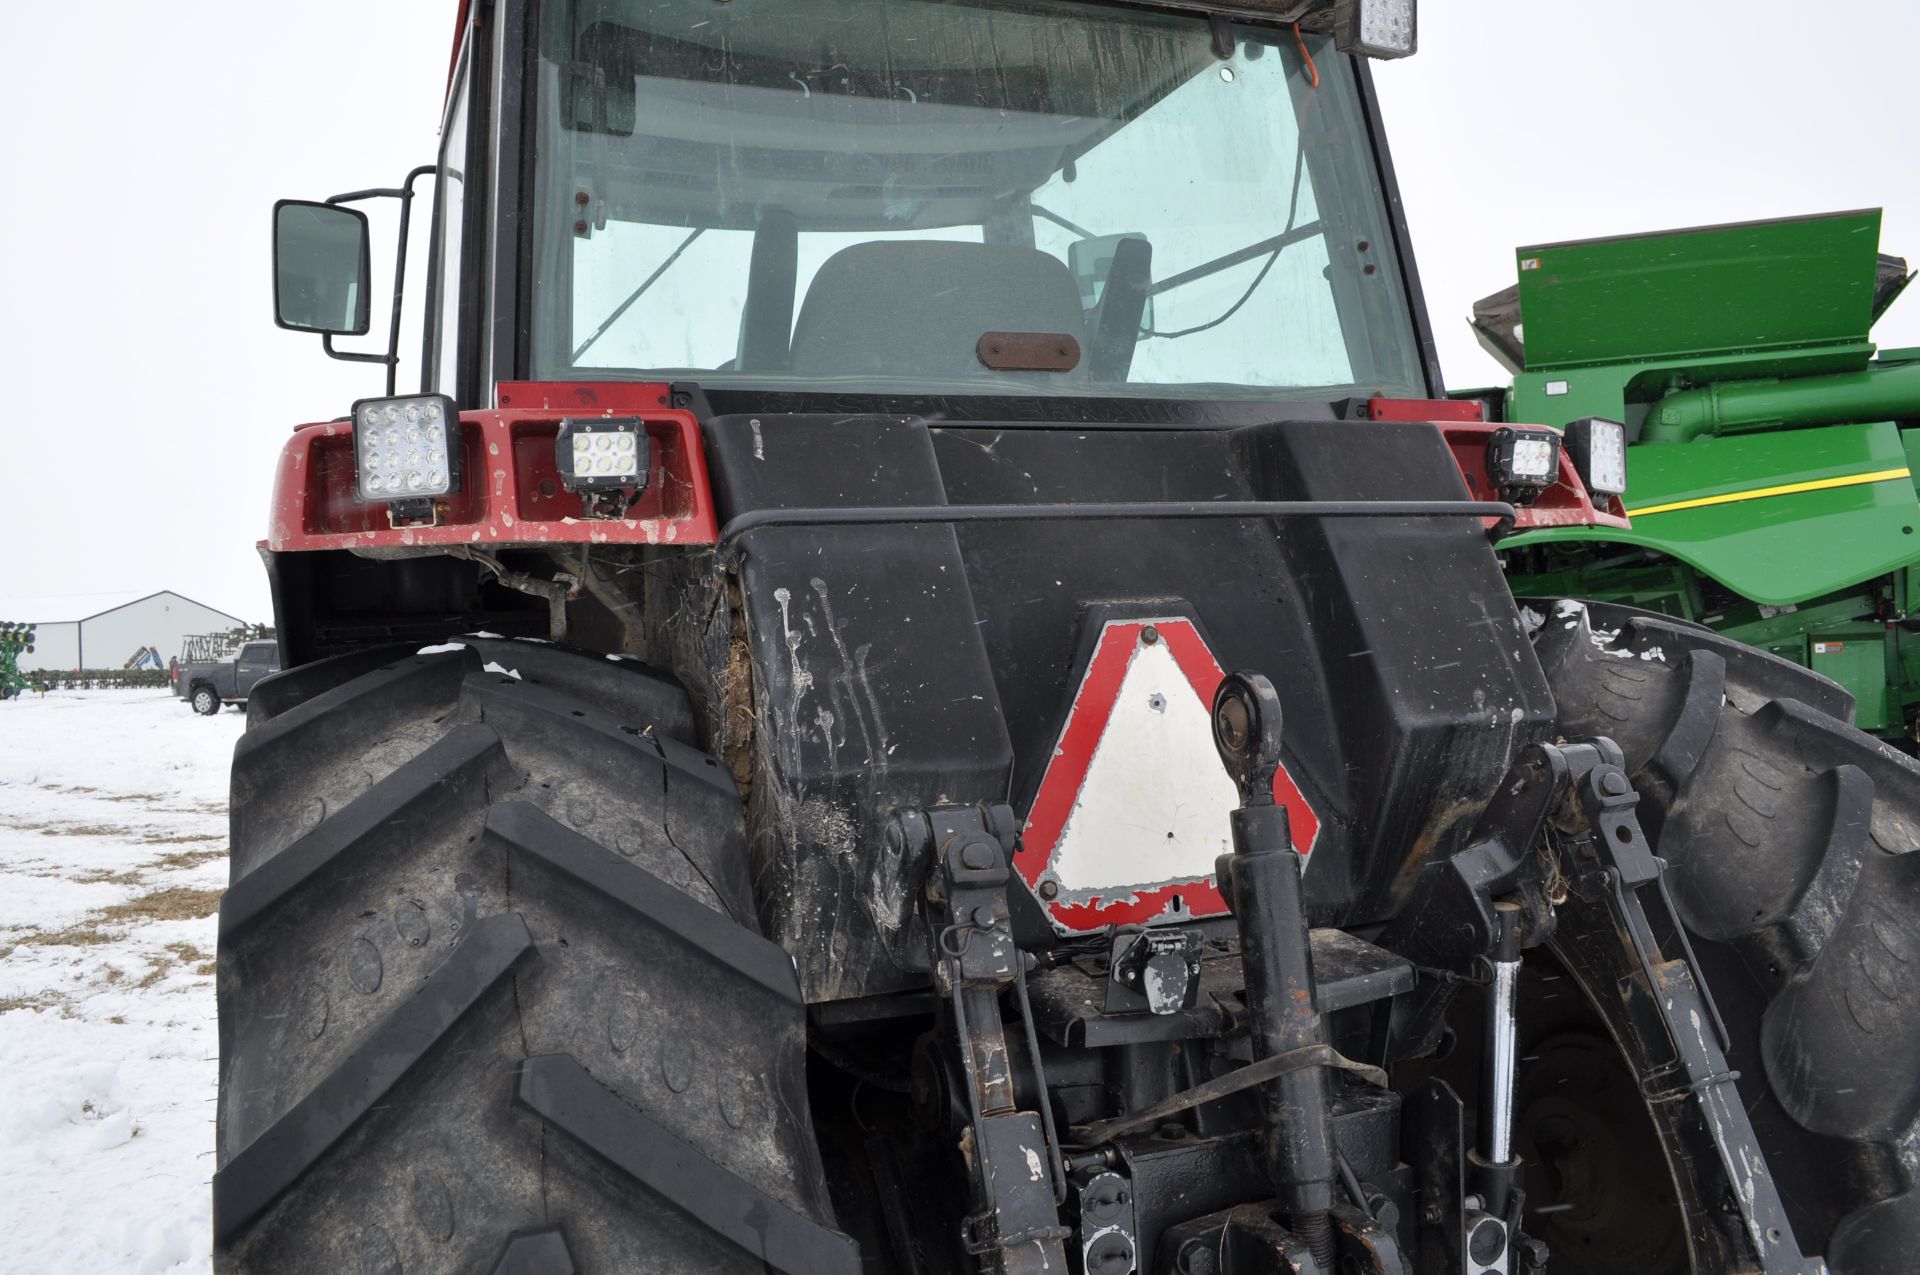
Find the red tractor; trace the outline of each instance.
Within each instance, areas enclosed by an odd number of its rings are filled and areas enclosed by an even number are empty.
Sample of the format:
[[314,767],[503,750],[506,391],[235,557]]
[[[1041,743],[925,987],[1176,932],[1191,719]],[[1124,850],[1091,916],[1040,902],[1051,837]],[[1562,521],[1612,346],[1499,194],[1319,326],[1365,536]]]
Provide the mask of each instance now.
[[[283,669],[254,688],[232,778],[232,882],[221,908],[218,1271],[1288,1274],[1907,1271],[1919,1246],[1920,978],[1920,770],[1847,726],[1848,698],[1820,677],[1678,621],[1574,602],[1517,608],[1494,548],[1513,527],[1620,522],[1621,428],[1494,425],[1444,396],[1367,62],[1413,51],[1412,0],[499,0],[462,6],[439,160],[401,185],[276,208],[277,320],[332,340],[373,326],[367,199],[431,200],[429,270],[384,311],[386,391],[287,442],[265,546]],[[426,317],[417,367],[398,348],[409,308]]]

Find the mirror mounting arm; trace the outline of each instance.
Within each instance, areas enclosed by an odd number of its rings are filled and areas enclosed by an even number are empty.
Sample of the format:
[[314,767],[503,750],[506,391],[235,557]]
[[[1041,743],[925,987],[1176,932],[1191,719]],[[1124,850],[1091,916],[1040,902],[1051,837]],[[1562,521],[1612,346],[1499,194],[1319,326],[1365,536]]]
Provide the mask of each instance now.
[[438,165],[422,165],[410,171],[400,187],[371,188],[334,195],[323,201],[331,206],[379,198],[393,198],[400,201],[396,257],[387,348],[384,353],[342,351],[334,348],[331,332],[323,335],[323,350],[329,357],[343,361],[380,363],[386,366],[386,395],[390,397],[397,393],[398,354],[409,238],[411,206],[415,195],[414,186],[421,177],[437,173]]

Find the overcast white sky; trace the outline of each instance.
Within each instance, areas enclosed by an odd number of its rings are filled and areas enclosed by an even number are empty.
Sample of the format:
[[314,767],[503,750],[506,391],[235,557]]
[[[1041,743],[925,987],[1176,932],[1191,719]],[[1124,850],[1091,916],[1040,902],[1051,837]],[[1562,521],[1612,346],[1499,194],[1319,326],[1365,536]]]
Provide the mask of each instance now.
[[[455,0],[329,0],[324,4],[213,0],[186,6],[99,0],[80,4],[0,3],[0,47],[13,52],[1,81],[0,369],[7,386],[0,482],[0,596],[169,588],[246,618],[269,618],[269,599],[254,545],[264,527],[274,456],[294,423],[336,415],[380,386],[379,369],[327,361],[315,341],[271,326],[268,223],[271,201],[391,183],[433,156]],[[1522,243],[1868,206],[1887,208],[1882,249],[1920,258],[1920,178],[1906,152],[1917,99],[1909,63],[1920,42],[1920,7],[1901,0],[1645,0],[1609,4],[1538,0],[1427,0],[1421,11],[1421,54],[1377,72],[1428,301],[1450,386],[1502,380],[1463,323],[1473,300],[1511,282],[1512,248]],[[1899,302],[1875,333],[1882,345],[1920,345],[1920,299]]]

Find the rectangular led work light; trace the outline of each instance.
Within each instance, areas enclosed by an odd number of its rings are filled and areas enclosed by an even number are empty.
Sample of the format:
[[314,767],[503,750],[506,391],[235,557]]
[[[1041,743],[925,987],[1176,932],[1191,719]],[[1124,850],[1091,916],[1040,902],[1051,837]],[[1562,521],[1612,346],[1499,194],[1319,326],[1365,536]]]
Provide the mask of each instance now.
[[556,441],[556,464],[566,490],[577,492],[601,492],[618,489],[643,489],[647,484],[650,466],[650,443],[643,424],[638,418],[600,418],[587,420],[563,419]]
[[1516,505],[1528,505],[1557,480],[1561,439],[1557,431],[1542,427],[1502,427],[1492,433],[1487,446],[1486,465],[1488,477],[1503,498]]

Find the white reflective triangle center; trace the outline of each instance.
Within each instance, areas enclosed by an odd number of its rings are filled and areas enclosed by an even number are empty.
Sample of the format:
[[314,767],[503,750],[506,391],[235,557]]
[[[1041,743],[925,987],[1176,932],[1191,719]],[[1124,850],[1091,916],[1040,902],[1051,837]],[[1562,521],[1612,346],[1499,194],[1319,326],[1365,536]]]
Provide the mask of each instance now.
[[1229,813],[1239,804],[1236,790],[1221,764],[1212,737],[1211,713],[1164,642],[1134,645],[1120,687],[1052,857],[1052,871],[1064,893],[1131,889],[1210,878],[1216,857],[1230,849]]
[[[1106,621],[1102,625],[1027,815],[1014,864],[1061,933],[1086,933],[1114,925],[1131,925],[1223,915],[1227,909],[1212,877],[1216,857],[1230,849],[1230,814],[1240,800],[1218,757],[1212,738],[1211,702],[1225,675],[1191,619],[1173,617]],[[1283,764],[1274,778],[1274,798],[1289,810],[1295,844],[1307,855],[1317,838],[1320,819]]]

